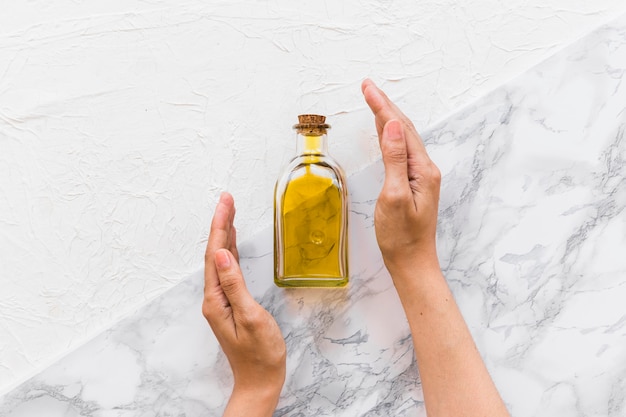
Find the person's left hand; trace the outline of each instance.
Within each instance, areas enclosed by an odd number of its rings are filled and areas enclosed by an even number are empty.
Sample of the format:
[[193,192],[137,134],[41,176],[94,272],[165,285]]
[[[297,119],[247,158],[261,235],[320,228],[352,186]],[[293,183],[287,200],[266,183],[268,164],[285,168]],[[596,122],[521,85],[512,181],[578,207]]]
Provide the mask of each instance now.
[[205,285],[202,311],[228,359],[234,375],[234,387],[225,415],[272,415],[285,379],[286,357],[286,346],[280,330],[275,320],[260,304],[255,301],[248,291],[238,263],[238,254],[236,246],[236,233],[233,223],[235,212],[233,197],[229,194],[223,193],[215,210],[205,255]]

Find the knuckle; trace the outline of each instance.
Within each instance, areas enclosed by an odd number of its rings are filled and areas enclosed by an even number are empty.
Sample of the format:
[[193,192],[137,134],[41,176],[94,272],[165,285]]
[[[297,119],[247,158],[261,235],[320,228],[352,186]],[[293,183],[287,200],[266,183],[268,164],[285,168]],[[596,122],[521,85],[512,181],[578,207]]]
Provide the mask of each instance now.
[[241,281],[237,274],[231,273],[227,273],[229,274],[224,274],[219,277],[220,281],[220,285],[222,289],[225,293],[230,295],[235,294],[240,290],[241,286]]
[[263,310],[258,308],[257,308],[247,310],[241,317],[240,320],[240,324],[244,327],[248,329],[258,329],[266,322],[266,318]]
[[385,187],[381,192],[379,198],[386,206],[396,207],[404,205],[410,197],[406,191],[401,189],[397,187]]
[[215,309],[211,307],[211,305],[209,301],[205,299],[203,302],[202,307],[202,313],[205,319],[209,322],[213,321],[216,317],[216,313]]
[[207,247],[207,249],[204,256],[205,265],[211,265],[213,257],[212,251]]
[[399,162],[406,163],[407,159],[407,153],[406,148],[397,145],[393,145],[388,143],[385,143],[383,151],[385,156],[389,161],[394,162]]
[[414,124],[408,117],[404,116],[402,119],[403,122],[405,126],[408,130],[411,130],[417,132],[416,128]]
[[204,318],[208,320],[210,315],[211,315],[211,312],[208,306],[206,301],[205,300],[202,304],[202,314]]
[[386,155],[389,161],[393,163],[406,163],[407,159],[407,155],[405,151],[406,150],[394,148],[391,148],[387,150]]
[[440,170],[435,164],[431,162],[430,175],[431,180],[434,185],[440,185],[442,175]]

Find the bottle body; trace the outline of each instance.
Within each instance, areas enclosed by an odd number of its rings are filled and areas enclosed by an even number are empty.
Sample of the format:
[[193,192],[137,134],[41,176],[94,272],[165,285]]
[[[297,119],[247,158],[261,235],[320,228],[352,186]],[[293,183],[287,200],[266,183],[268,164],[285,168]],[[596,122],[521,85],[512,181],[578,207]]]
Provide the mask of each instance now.
[[274,252],[275,284],[282,287],[340,287],[348,284],[348,209],[347,192],[344,175],[338,164],[324,152],[326,135],[299,135],[298,140],[303,142],[299,153],[286,168],[276,183],[274,199]]

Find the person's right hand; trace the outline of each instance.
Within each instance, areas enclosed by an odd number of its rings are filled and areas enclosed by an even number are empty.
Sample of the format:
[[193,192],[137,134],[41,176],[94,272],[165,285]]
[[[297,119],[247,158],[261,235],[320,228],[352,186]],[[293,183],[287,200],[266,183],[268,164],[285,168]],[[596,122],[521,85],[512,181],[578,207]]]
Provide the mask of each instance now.
[[441,174],[429,157],[419,135],[410,121],[373,82],[367,80],[362,83],[363,94],[375,117],[385,171],[385,181],[375,208],[375,225],[376,235],[386,266],[390,273],[406,314],[413,340],[427,414],[431,416],[509,416],[472,339],[471,335],[442,273],[438,263],[435,243]]
[[374,114],[385,171],[385,181],[375,208],[375,225],[376,237],[386,265],[393,275],[394,270],[414,266],[417,258],[423,262],[438,264],[435,245],[438,206],[441,175],[439,170],[429,157],[420,136],[412,123],[386,95],[370,80],[365,80],[362,84],[362,92],[367,103]]

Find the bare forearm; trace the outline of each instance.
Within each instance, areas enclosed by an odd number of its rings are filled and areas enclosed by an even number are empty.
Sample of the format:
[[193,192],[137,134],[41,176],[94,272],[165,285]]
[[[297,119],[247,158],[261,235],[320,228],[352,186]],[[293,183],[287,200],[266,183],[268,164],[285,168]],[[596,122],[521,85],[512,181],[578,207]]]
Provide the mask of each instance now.
[[462,316],[436,261],[421,261],[417,260],[407,268],[391,268],[394,281],[407,316],[411,330],[424,393],[426,408],[430,417],[445,416],[509,416],[507,411],[491,379]]

